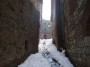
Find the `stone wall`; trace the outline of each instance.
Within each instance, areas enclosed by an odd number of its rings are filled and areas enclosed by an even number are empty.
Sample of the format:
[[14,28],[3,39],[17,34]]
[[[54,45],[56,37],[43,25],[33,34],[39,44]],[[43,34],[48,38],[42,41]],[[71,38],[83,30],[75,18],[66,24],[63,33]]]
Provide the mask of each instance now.
[[65,32],[65,47],[68,53],[68,54],[73,61],[75,63],[76,67],[90,67],[90,0],[61,0],[60,6],[61,4],[63,9],[64,14],[64,18]]
[[56,27],[56,2],[57,1],[53,0],[51,2],[51,17],[52,27],[52,31],[53,43],[55,43],[56,46],[59,46],[57,45],[58,43],[57,36],[58,38],[57,34]]
[[0,67],[17,67],[17,65],[24,61],[26,58],[27,57],[32,53],[33,53],[37,52],[38,48],[38,43],[39,27],[39,9],[37,5],[36,7],[36,2],[40,3],[37,1],[39,0],[34,1],[28,0],[0,0]]
[[63,22],[63,14],[62,9],[60,4],[60,0],[52,0],[52,3],[51,14],[52,28],[52,32],[53,30],[52,34],[53,38],[53,41],[59,50],[60,47],[63,47],[64,41],[64,30],[63,25],[64,27]]
[[90,0],[52,0],[52,11],[51,15],[52,14],[51,18],[53,27],[52,26],[53,32],[53,36],[54,42],[56,45],[58,49],[62,47],[66,49],[67,56],[68,56],[73,63],[74,63],[75,67],[90,67],[90,58],[89,60],[90,56]]
[[39,38],[42,39],[45,37],[46,34],[46,39],[48,39],[52,38],[52,22],[48,20],[42,19],[42,22],[40,22],[40,33]]

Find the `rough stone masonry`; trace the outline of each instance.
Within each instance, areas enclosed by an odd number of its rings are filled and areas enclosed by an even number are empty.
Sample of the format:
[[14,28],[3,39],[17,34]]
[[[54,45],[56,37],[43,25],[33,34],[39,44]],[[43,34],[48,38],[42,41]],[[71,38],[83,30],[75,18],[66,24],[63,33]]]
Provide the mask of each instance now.
[[[54,30],[53,37],[54,38],[58,48],[63,47],[66,49],[69,56],[72,60],[75,66],[78,67],[90,67],[90,0],[55,0],[57,1],[53,0],[54,5],[52,7],[52,21],[54,25],[53,25],[54,27],[53,32]],[[63,41],[60,41],[60,39],[63,39],[61,35],[59,35],[63,33],[63,29],[64,31],[64,43],[58,43]],[[63,28],[60,32],[61,26],[60,26],[61,24],[59,23],[62,23],[62,28]],[[59,12],[63,13],[63,15],[58,13],[61,13]],[[58,7],[60,10],[57,9]],[[56,8],[57,10],[55,10]],[[58,3],[60,4],[57,4]],[[59,5],[61,6],[58,6]]]
[[32,53],[38,52],[37,51],[38,47],[38,43],[39,27],[39,11],[38,6],[39,8],[39,4],[38,0],[32,0],[34,1],[30,0],[0,0],[0,67],[17,67],[18,63],[19,64],[27,58],[25,57],[27,57]]

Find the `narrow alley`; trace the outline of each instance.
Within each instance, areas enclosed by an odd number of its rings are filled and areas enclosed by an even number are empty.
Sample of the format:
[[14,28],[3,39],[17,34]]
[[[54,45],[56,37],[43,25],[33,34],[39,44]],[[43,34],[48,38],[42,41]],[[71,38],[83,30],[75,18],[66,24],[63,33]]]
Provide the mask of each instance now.
[[90,0],[0,0],[0,67],[90,67]]

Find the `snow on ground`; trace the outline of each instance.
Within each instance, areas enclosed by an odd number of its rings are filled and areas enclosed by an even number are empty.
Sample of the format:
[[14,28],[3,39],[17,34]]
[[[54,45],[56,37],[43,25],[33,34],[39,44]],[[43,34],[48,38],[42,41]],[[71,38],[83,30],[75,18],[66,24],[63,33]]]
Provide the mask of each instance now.
[[[27,58],[25,62],[20,65],[17,66],[20,67],[74,67],[66,56],[65,57],[64,50],[61,52],[57,51],[57,49],[55,45],[53,44],[52,43],[52,39],[40,39],[39,45],[38,48],[38,53],[34,54],[32,54]],[[53,60],[54,59],[56,60]],[[56,61],[58,62],[55,62]]]
[[48,61],[43,57],[41,53],[38,53],[30,55],[24,63],[18,66],[19,67],[51,67],[49,63],[50,62],[46,62]]
[[[72,67],[74,66],[70,63],[69,59],[65,56],[66,55],[56,50],[55,46],[51,46],[53,47],[48,48],[48,50],[50,53],[52,57],[52,58],[56,59],[59,63],[60,64],[64,65],[62,66],[65,67]],[[55,47],[55,51],[54,49]]]
[[52,39],[40,39],[38,47],[38,51],[40,52],[45,50],[46,49],[47,49],[52,46]]

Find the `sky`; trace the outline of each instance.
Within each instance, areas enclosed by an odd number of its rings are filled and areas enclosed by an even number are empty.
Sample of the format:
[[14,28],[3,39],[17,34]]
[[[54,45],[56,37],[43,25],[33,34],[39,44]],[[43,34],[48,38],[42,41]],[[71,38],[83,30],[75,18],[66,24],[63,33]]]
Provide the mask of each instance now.
[[49,20],[50,20],[51,14],[51,0],[43,0],[43,4],[42,15],[42,19]]

